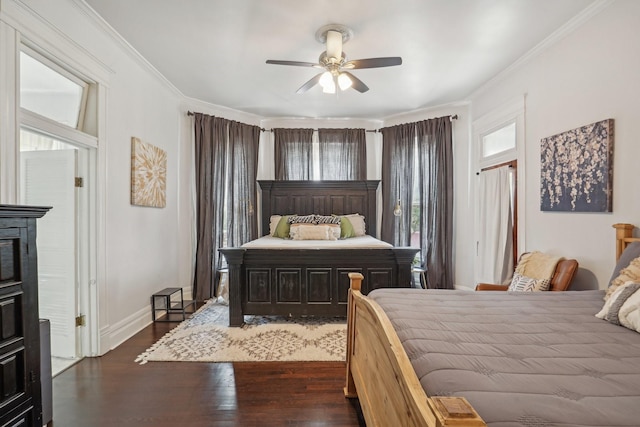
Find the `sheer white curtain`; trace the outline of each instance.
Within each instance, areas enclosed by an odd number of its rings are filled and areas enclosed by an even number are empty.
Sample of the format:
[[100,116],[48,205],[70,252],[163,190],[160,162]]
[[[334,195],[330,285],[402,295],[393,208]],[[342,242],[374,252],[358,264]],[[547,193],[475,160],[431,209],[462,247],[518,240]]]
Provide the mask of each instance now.
[[513,247],[511,193],[511,170],[505,166],[481,172],[480,176],[478,196],[479,200],[479,216],[478,251],[476,259],[476,283],[501,283],[510,276],[513,271]]

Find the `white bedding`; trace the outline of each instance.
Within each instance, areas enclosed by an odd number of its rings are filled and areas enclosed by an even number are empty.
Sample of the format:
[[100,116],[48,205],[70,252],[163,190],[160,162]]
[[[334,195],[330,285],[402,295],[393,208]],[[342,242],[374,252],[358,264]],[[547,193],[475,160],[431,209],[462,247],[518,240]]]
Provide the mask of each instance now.
[[242,245],[243,248],[260,249],[364,249],[369,248],[373,249],[386,248],[392,248],[392,245],[368,235],[341,240],[291,240],[283,239],[267,235]]

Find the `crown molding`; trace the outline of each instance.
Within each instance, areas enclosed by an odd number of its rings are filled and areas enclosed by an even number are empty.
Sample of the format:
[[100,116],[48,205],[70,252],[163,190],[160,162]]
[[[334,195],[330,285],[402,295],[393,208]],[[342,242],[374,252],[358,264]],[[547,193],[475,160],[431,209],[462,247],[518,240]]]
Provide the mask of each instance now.
[[614,0],[596,0],[577,15],[539,43],[509,66],[503,70],[469,95],[468,98],[472,99],[497,84],[505,78],[548,49],[582,26],[593,17],[597,15],[616,1]]
[[466,100],[436,105],[417,109],[388,116],[383,121],[385,127],[389,126],[389,123],[395,123],[404,120],[412,120],[411,116],[426,116],[436,114],[447,115],[443,111],[462,108],[467,108],[471,105],[471,101]]
[[183,109],[186,115],[187,110],[200,110],[201,113],[213,115],[224,114],[225,119],[241,121],[259,126],[263,117],[252,113],[248,113],[243,111],[220,105],[211,103],[195,98],[184,96],[182,96],[181,109]]

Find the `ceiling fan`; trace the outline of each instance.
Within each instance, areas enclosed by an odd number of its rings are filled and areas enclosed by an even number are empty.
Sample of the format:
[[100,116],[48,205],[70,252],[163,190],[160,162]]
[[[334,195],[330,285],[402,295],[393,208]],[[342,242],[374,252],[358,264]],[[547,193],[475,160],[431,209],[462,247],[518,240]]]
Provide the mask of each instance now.
[[336,93],[337,89],[345,90],[351,87],[362,93],[369,90],[368,86],[348,70],[394,66],[402,64],[402,57],[386,57],[350,60],[347,59],[342,49],[343,45],[352,37],[353,33],[349,28],[339,24],[330,24],[320,28],[316,33],[316,39],[322,43],[326,43],[326,50],[320,55],[318,63],[280,60],[266,60],[267,64],[309,67],[325,69],[305,83],[296,91],[300,94],[304,93],[317,84],[321,85],[324,93]]

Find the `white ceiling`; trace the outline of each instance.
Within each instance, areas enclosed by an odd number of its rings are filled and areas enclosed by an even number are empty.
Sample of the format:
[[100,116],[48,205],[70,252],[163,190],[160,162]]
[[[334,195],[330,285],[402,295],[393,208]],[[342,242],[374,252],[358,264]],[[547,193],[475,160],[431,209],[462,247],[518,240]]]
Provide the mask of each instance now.
[[[544,40],[591,4],[592,0],[315,0],[84,0],[185,96],[264,117],[383,118],[399,113],[461,101]],[[343,47],[348,59],[393,56],[402,56],[403,64],[395,67],[353,70],[354,74],[368,85],[370,90],[364,94],[351,89],[336,95],[323,94],[319,85],[303,94],[296,94],[297,88],[318,73],[318,69],[265,64],[266,59],[316,62],[326,46],[316,41],[315,34],[320,27],[334,23],[347,25],[354,35]]]

